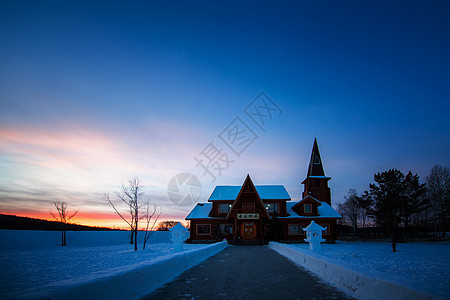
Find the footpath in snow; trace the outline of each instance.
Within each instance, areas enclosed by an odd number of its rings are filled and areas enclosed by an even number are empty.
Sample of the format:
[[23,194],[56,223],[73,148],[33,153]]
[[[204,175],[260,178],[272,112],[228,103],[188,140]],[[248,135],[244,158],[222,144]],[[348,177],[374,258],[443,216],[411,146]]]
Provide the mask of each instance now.
[[[112,236],[110,232],[97,233],[85,232],[85,239],[80,238],[80,242],[73,242],[74,246],[61,247],[57,246],[45,247],[43,242],[34,246],[38,249],[23,249],[22,243],[12,243],[8,246],[4,245],[0,251],[0,299],[32,299],[50,297],[54,299],[84,299],[88,298],[109,299],[139,298],[169,281],[185,270],[202,261],[226,247],[227,243],[220,243],[209,245],[185,245],[184,251],[177,252],[169,242],[161,243],[159,241],[167,240],[168,234],[156,232],[154,239],[157,243],[147,244],[146,250],[134,251],[134,246],[129,244],[98,246],[77,246],[77,244],[89,244],[88,240],[94,236],[99,238],[103,235],[110,237],[103,240],[110,244]],[[24,237],[29,234],[30,239],[36,239],[37,235],[48,235],[44,232],[23,231],[19,233]],[[8,231],[0,232],[0,238],[8,236]],[[73,235],[69,231],[68,236],[83,236],[82,232]],[[98,245],[99,239],[92,243]],[[5,243],[5,239],[1,239],[1,244]],[[118,232],[120,237],[123,233]]]
[[398,252],[393,253],[389,243],[348,243],[324,244],[322,252],[318,253],[310,251],[307,244],[290,245],[275,243],[270,243],[269,247],[284,255],[300,265],[310,270],[354,297],[362,299],[450,299],[450,242],[440,243],[402,243],[397,245]]

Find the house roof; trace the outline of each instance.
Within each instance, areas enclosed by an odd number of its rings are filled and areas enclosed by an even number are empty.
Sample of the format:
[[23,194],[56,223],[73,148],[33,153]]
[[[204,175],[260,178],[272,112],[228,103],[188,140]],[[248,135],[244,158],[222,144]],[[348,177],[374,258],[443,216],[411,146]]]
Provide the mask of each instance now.
[[189,214],[185,219],[187,220],[194,219],[216,219],[212,217],[209,217],[209,213],[211,212],[212,207],[212,203],[198,203],[192,210]]
[[[248,174],[229,212],[226,218],[228,220],[231,216],[236,214],[237,212],[236,210],[242,201],[242,193],[253,193],[256,197],[252,197],[250,201],[253,200],[253,203],[257,206],[259,206],[260,210],[264,212],[263,213],[261,217],[265,218],[270,219],[270,216],[264,206],[264,204],[260,195],[253,183],[249,175]],[[268,193],[269,195],[267,196],[280,196],[277,194],[272,194]],[[272,189],[269,189],[269,193],[270,191]],[[270,198],[268,199],[272,199],[274,198]],[[284,187],[283,188],[285,191]]]
[[[255,187],[262,201],[263,200],[289,200],[291,199],[288,193],[283,185],[256,185]],[[238,195],[240,190],[241,190],[242,186],[216,186],[209,199],[208,200],[209,202],[213,201],[228,200],[235,200]]]
[[280,219],[285,218],[302,218],[306,219],[323,218],[342,218],[342,216],[334,209],[328,204],[325,202],[323,202],[317,201],[322,205],[318,206],[318,215],[316,216],[304,216],[298,215],[292,208],[299,202],[286,202],[287,212],[290,215],[286,217],[280,217]]
[[[289,216],[285,217],[280,217],[280,219],[289,218],[301,218],[305,219],[324,218],[343,218],[336,210],[334,210],[331,206],[324,202],[319,202],[322,204],[318,208],[318,216],[301,216],[291,209],[293,206],[299,202],[286,202],[287,210]],[[212,208],[212,203],[198,203],[193,209],[186,218],[186,220],[195,219],[225,219],[224,217],[220,217],[216,218],[208,216]]]

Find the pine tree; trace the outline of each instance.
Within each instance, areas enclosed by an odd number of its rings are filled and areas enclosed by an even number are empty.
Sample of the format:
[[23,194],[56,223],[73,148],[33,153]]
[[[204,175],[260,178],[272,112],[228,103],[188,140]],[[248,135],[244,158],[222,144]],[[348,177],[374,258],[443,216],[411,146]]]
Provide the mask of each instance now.
[[393,252],[396,252],[397,233],[399,225],[402,219],[401,214],[402,206],[405,200],[404,187],[404,174],[400,171],[396,169],[392,169],[381,173],[374,174],[374,180],[377,184],[370,184],[370,193],[372,196],[374,201],[373,206],[373,215],[378,226],[379,226],[391,234],[392,242],[392,248]]

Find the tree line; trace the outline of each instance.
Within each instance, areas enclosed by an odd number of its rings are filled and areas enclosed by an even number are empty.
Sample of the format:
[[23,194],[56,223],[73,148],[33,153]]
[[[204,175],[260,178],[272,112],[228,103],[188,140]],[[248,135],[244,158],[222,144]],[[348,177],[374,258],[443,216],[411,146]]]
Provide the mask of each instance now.
[[444,238],[448,227],[448,215],[450,207],[450,171],[444,166],[434,165],[424,183],[420,183],[419,176],[409,171],[406,175],[397,169],[392,169],[374,174],[374,183],[369,184],[369,188],[360,195],[352,188],[348,192],[343,203],[338,204],[338,211],[343,216],[342,223],[349,225],[353,228],[354,235],[358,237],[360,228],[376,227],[384,234],[391,237],[393,251],[396,252],[396,244],[400,230],[403,234],[416,235],[426,234],[431,231],[435,238]]

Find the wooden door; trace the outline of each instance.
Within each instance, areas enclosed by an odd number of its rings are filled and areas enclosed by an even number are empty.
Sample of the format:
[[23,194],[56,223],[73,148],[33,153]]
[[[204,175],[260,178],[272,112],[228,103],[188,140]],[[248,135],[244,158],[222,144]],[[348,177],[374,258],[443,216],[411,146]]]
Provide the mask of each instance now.
[[244,225],[244,240],[251,240],[255,239],[256,235],[256,226],[254,225]]

